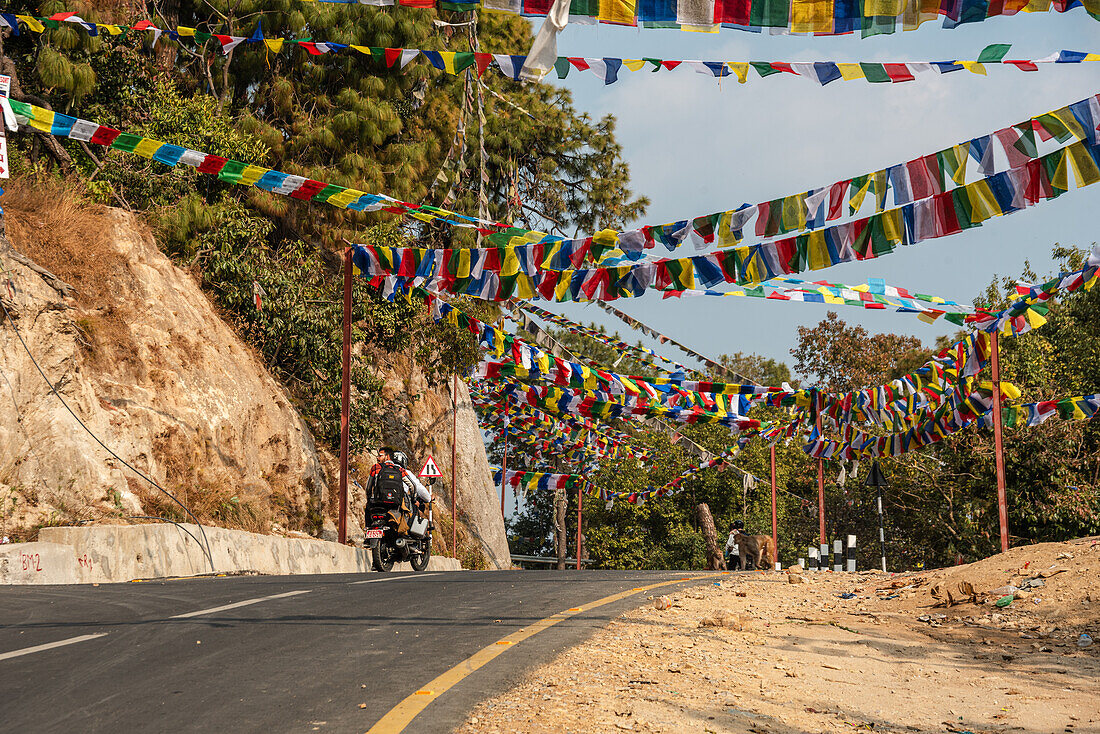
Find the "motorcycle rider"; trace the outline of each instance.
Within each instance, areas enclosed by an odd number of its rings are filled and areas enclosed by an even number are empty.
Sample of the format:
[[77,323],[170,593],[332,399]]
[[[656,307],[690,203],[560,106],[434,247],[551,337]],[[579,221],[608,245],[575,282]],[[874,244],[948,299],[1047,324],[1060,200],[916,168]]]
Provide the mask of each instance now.
[[432,500],[431,491],[407,468],[408,460],[405,454],[400,451],[392,451],[392,461],[403,471],[406,489],[414,500],[414,515],[422,515]]
[[423,507],[427,507],[432,498],[430,490],[421,483],[418,477],[407,468],[408,461],[405,454],[390,447],[384,447],[379,448],[376,458],[378,462],[372,467],[367,489],[368,498],[373,491],[374,481],[383,465],[390,464],[397,466],[402,472],[406,493],[414,499],[413,506],[414,515],[420,515]]

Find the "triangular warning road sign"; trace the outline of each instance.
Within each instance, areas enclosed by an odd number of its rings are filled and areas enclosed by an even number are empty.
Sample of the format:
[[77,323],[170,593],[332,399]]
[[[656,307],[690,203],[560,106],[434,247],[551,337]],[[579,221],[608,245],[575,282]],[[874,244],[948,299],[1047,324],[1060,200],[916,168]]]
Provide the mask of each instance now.
[[418,475],[423,478],[429,478],[442,477],[442,473],[434,461],[433,457],[429,456],[423,466]]

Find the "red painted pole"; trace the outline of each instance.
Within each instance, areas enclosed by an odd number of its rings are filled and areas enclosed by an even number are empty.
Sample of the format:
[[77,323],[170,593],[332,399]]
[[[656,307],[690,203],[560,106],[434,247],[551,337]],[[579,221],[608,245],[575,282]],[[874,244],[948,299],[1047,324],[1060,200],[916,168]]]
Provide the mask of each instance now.
[[772,528],[772,545],[776,560],[778,557],[777,532],[777,497],[776,474],[776,458],[775,447],[773,444],[770,448],[771,491],[771,506]]
[[505,399],[504,444],[502,465],[501,498],[501,509],[502,519],[505,515],[505,495],[507,483],[507,467],[508,445],[508,430],[509,426],[508,403]]
[[349,453],[350,373],[351,330],[352,312],[352,260],[351,247],[344,250],[343,311],[343,325],[340,437],[339,511],[338,516],[338,542],[342,544],[347,540],[348,472]]
[[582,515],[583,493],[584,481],[579,482],[577,491],[578,495],[577,523],[576,564],[576,570],[581,570],[582,566],[581,558],[582,536]]
[[[826,537],[826,530],[824,506],[824,483],[823,460],[819,458],[817,462],[818,497],[819,515],[819,528],[820,544],[824,546],[827,542]],[[822,429],[821,406],[818,392],[814,390],[814,398],[817,408],[817,418],[816,425],[820,436]]]
[[457,550],[458,495],[458,472],[456,460],[457,452],[457,393],[458,377],[455,373],[453,383],[453,391],[452,410],[453,414],[452,437],[452,537],[451,551],[454,557],[458,557]]
[[1001,548],[1001,552],[1007,552],[1009,548],[1009,538],[1003,452],[1002,429],[1001,400],[999,366],[999,336],[998,332],[993,332],[991,340],[991,364],[993,387],[993,416],[995,447],[995,461],[997,480],[997,490]]

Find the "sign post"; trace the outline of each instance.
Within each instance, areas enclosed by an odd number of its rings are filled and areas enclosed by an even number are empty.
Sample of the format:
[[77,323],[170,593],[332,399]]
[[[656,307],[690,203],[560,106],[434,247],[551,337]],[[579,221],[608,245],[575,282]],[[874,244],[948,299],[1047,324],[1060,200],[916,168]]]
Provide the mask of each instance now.
[[433,457],[429,455],[419,473],[419,477],[424,478],[439,478],[443,476]]
[[[0,178],[5,179],[9,178],[9,166],[5,124],[0,120]],[[10,97],[11,77],[8,75],[0,75],[0,97],[6,98]]]

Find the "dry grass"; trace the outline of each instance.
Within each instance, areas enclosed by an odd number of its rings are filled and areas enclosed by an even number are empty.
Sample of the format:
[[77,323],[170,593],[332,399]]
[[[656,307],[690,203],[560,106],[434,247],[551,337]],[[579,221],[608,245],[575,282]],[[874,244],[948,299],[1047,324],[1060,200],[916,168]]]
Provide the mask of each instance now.
[[[269,533],[274,519],[272,496],[258,485],[244,485],[226,471],[212,468],[215,464],[208,455],[210,449],[197,437],[187,435],[177,427],[172,427],[155,437],[153,447],[156,460],[165,470],[164,488],[184,503],[201,523],[259,533]],[[183,522],[192,521],[172,499],[144,482],[131,481],[130,488],[137,495],[148,514]]]
[[110,224],[103,207],[85,202],[71,189],[54,180],[39,180],[23,177],[12,181],[3,198],[6,225],[9,237],[17,249],[77,289],[77,302],[89,309],[102,305],[110,293],[112,282],[122,272],[123,258],[111,246],[108,234]]
[[112,246],[110,235],[114,223],[104,207],[86,202],[72,189],[53,179],[40,180],[24,177],[13,180],[3,199],[7,232],[15,248],[74,287],[76,304],[85,314],[76,320],[90,355],[99,366],[124,365],[139,375],[144,375],[145,368],[138,356],[130,330],[135,314],[119,296],[133,290],[136,284],[124,256]]

